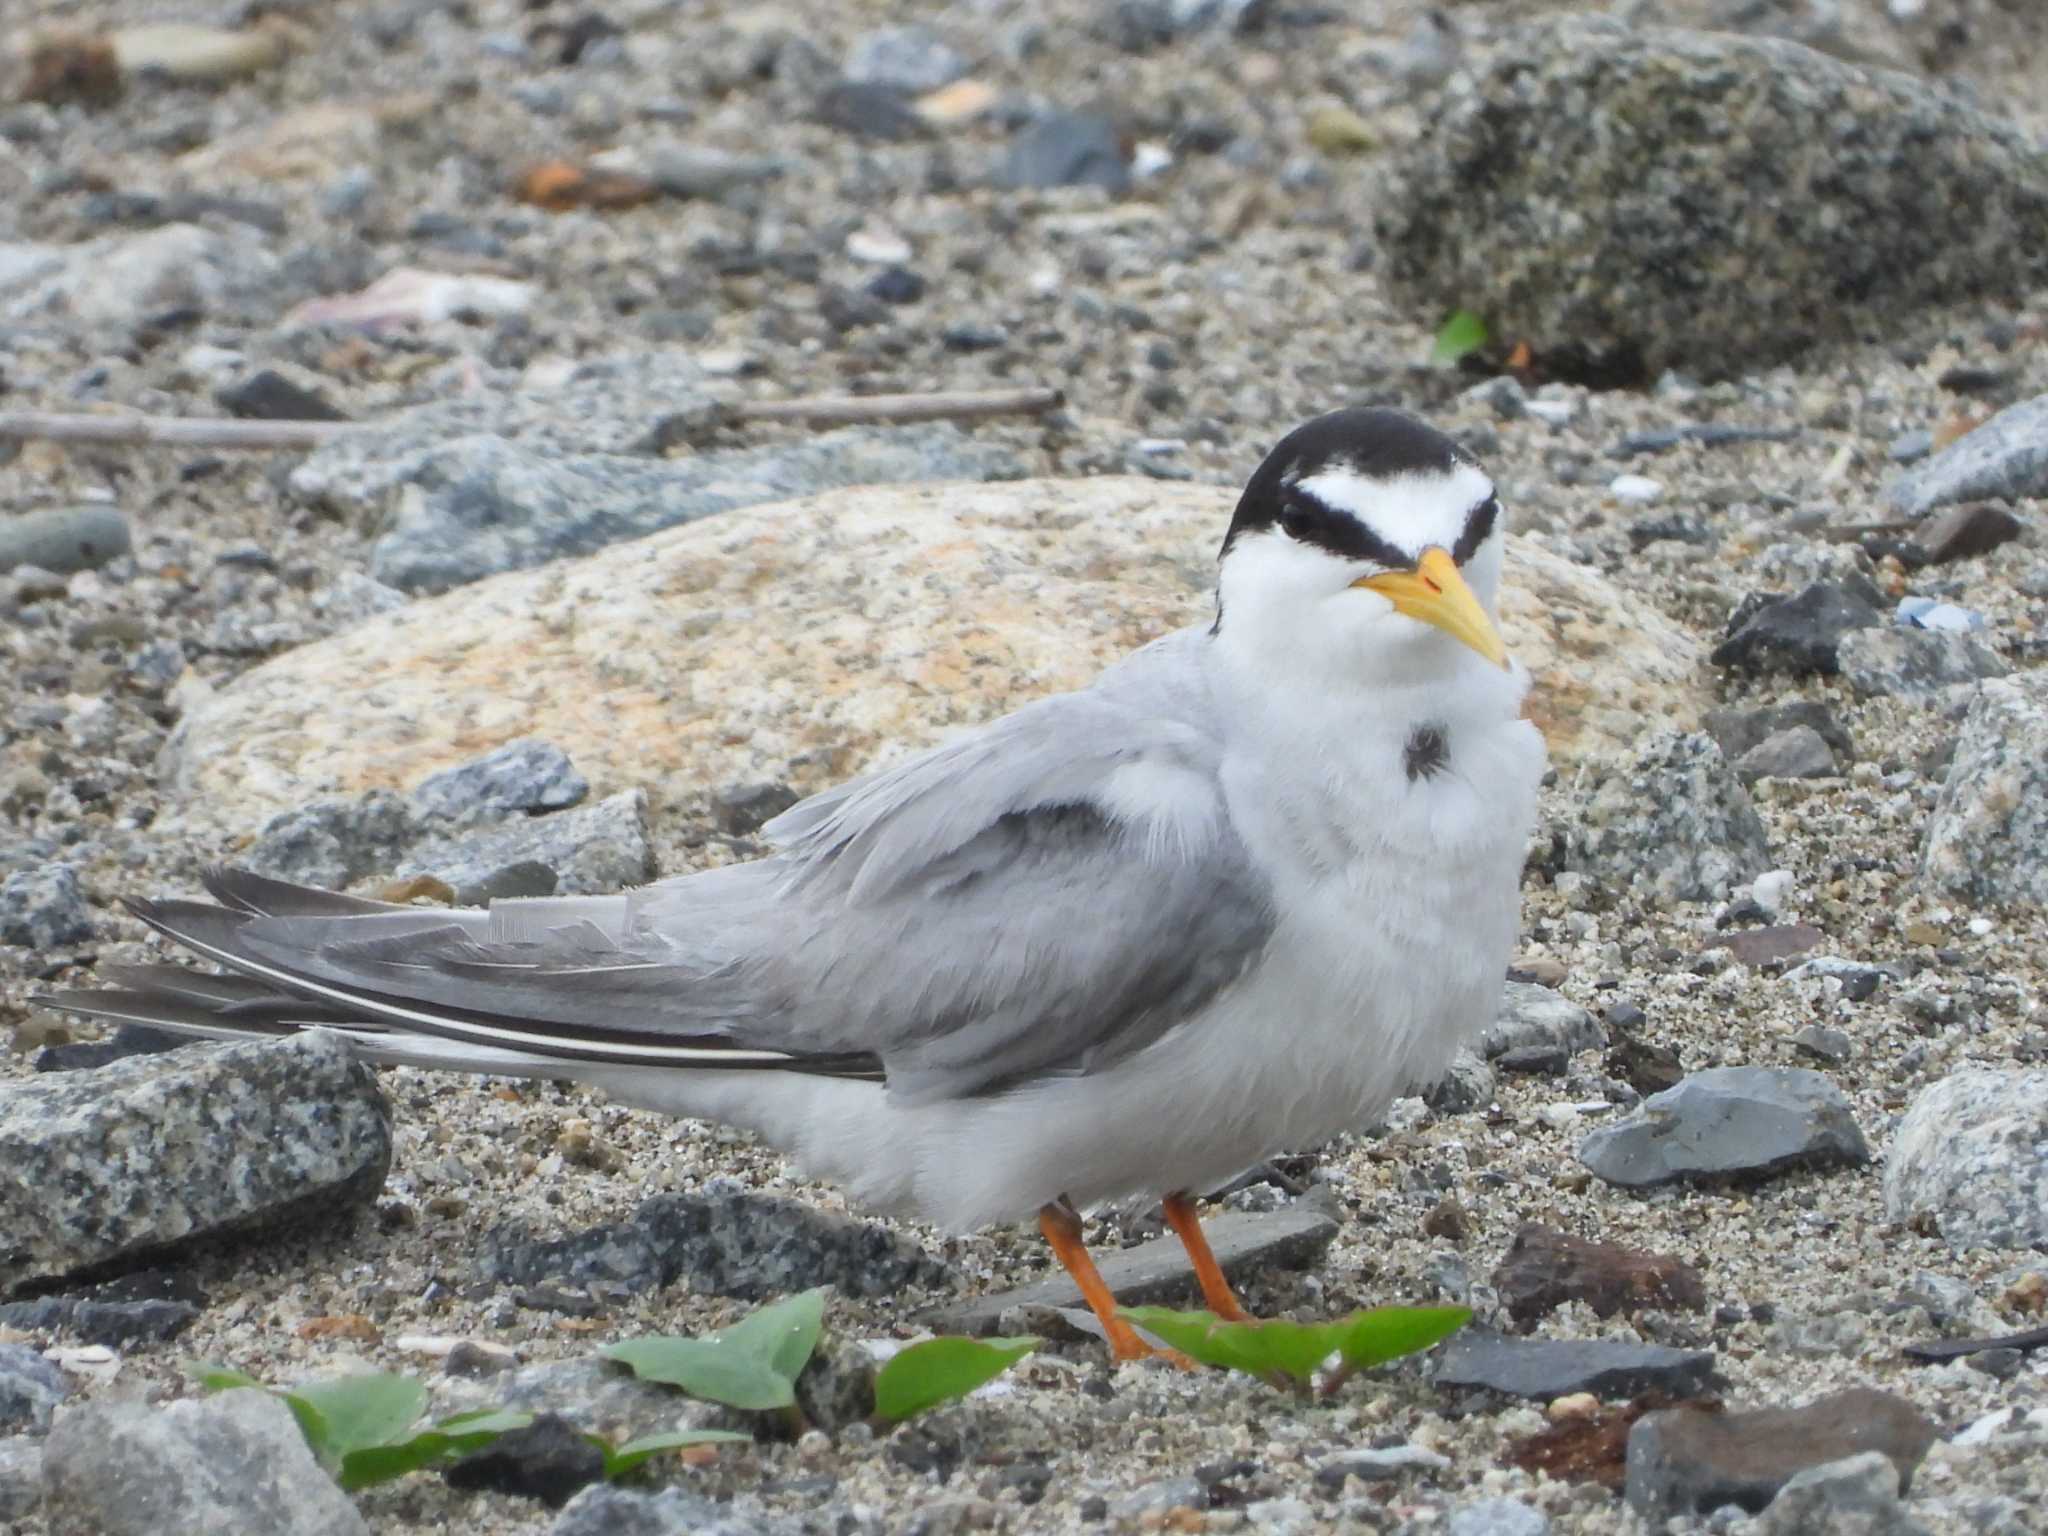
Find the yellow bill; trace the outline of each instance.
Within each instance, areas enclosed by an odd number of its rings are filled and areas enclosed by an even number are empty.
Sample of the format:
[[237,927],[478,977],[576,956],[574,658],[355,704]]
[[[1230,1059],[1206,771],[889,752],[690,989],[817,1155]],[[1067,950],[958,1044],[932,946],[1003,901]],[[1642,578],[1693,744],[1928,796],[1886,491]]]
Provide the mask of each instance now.
[[1505,642],[1448,552],[1441,547],[1430,547],[1422,553],[1414,570],[1386,572],[1357,580],[1352,586],[1376,592],[1390,601],[1399,613],[1429,624],[1460,640],[1490,661],[1505,668],[1509,664]]

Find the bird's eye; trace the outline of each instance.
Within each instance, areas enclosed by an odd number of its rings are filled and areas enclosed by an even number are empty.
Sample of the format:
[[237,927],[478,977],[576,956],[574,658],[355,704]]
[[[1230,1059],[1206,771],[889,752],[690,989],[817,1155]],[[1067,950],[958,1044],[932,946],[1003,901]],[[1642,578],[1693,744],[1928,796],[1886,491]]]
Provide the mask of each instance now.
[[1291,497],[1283,502],[1280,513],[1280,525],[1289,536],[1299,539],[1304,538],[1315,521],[1314,513],[1307,503],[1299,499]]

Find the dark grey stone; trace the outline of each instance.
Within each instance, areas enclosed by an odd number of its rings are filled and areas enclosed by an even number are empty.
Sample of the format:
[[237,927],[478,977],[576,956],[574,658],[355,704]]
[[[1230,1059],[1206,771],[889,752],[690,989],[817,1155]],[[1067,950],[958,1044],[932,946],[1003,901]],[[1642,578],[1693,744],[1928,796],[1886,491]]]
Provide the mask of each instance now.
[[680,1486],[645,1493],[606,1484],[585,1489],[565,1507],[551,1528],[549,1536],[796,1536],[803,1527],[797,1521],[731,1508]]
[[492,1491],[536,1499],[552,1508],[562,1508],[577,1491],[604,1478],[604,1454],[560,1414],[543,1412],[522,1428],[505,1433],[490,1444],[459,1458],[442,1471],[450,1487],[465,1491]]
[[[1318,1258],[1338,1233],[1336,1219],[1312,1206],[1298,1204],[1267,1213],[1227,1212],[1204,1219],[1204,1231],[1226,1275],[1248,1274],[1263,1268],[1301,1268]],[[1177,1238],[1167,1235],[1130,1248],[1095,1255],[1105,1282],[1124,1304],[1179,1302],[1196,1293],[1192,1268]],[[1084,1304],[1078,1289],[1063,1272],[1045,1280],[1004,1292],[984,1295],[930,1312],[919,1320],[939,1332],[985,1335],[1000,1331],[1004,1314],[1013,1310],[1068,1309]]]
[[1495,1074],[1490,1066],[1476,1051],[1460,1048],[1442,1077],[1422,1091],[1430,1109],[1439,1114],[1460,1114],[1479,1109],[1491,1102],[1496,1090]]
[[654,146],[648,153],[648,173],[657,186],[670,196],[718,201],[726,199],[736,190],[781,176],[786,168],[781,160],[763,156],[745,156],[703,146],[671,143]]
[[857,37],[850,51],[844,74],[850,80],[910,95],[923,95],[953,82],[968,72],[967,60],[932,29],[916,23],[876,28]]
[[83,504],[16,514],[0,519],[0,573],[27,566],[61,575],[98,568],[131,550],[130,523],[118,508],[100,504]]
[[828,86],[819,96],[814,113],[820,122],[858,137],[888,142],[903,142],[926,137],[930,128],[897,89],[842,79]]
[[1792,1042],[1795,1047],[1812,1058],[1833,1064],[1844,1062],[1853,1054],[1853,1041],[1847,1033],[1829,1026],[1809,1023],[1793,1034]]
[[1620,459],[1659,454],[1686,443],[1708,446],[1791,441],[1799,437],[1800,429],[1796,427],[1745,426],[1731,423],[1704,422],[1626,434],[1609,450],[1610,456]]
[[1877,593],[1863,585],[1818,580],[1789,597],[1770,597],[1745,603],[1731,620],[1726,634],[1711,654],[1712,663],[1752,673],[1785,673],[1793,675],[1835,675],[1840,669],[1839,651],[1845,636],[1855,631],[1880,627],[1886,622]]
[[96,1536],[164,1536],[171,1532],[263,1532],[265,1536],[368,1536],[369,1529],[351,1501],[317,1464],[287,1404],[265,1390],[244,1388],[154,1409],[139,1403],[93,1403],[65,1415],[50,1433],[44,1460],[47,1518],[53,1532],[92,1532]]
[[0,1303],[0,1325],[35,1332],[63,1332],[73,1334],[84,1342],[116,1348],[167,1341],[177,1336],[199,1316],[200,1308],[187,1301],[168,1299],[113,1301],[85,1297],[49,1296],[27,1301]]
[[1439,1347],[1431,1376],[1439,1388],[1477,1388],[1544,1402],[1578,1391],[1621,1398],[1655,1390],[1681,1399],[1707,1392],[1716,1375],[1713,1353],[1612,1340],[1557,1340],[1520,1338],[1468,1327]]
[[319,393],[300,385],[274,369],[263,369],[233,384],[217,389],[215,401],[232,416],[263,420],[342,421],[349,419]]
[[1938,1436],[1937,1428],[1903,1398],[1861,1387],[1801,1405],[1721,1414],[1685,1406],[1645,1414],[1630,1429],[1626,1459],[1626,1502],[1654,1529],[1671,1517],[1705,1515],[1730,1503],[1752,1512],[1761,1511],[1798,1473],[1866,1452],[1881,1454],[1894,1469],[1895,1487],[1906,1483]]
[[1801,726],[1813,731],[1841,760],[1855,757],[1853,741],[1831,708],[1821,701],[1796,700],[1750,709],[1722,707],[1707,711],[1702,723],[1731,763],[1771,736]]
[[392,1152],[390,1110],[371,1072],[332,1034],[311,1033],[275,1041],[140,1056],[89,1072],[56,1074],[0,1085],[0,1201],[0,1228],[9,1238],[0,1255],[0,1293],[29,1282],[128,1264],[188,1241],[267,1226],[290,1218],[340,1213],[372,1198],[381,1186]]
[[38,952],[91,941],[96,933],[77,873],[68,865],[54,862],[36,869],[17,871],[0,881],[0,944],[18,945]]
[[606,893],[646,882],[654,873],[645,791],[635,787],[593,804],[545,816],[518,816],[419,841],[399,859],[392,873],[400,879],[425,874],[447,883],[459,905],[480,905],[503,896]]
[[1828,742],[1808,725],[1791,726],[1775,732],[1733,760],[1732,767],[1738,778],[1746,784],[1764,778],[1818,778],[1835,776],[1840,770]]
[[1884,1194],[1887,1218],[1898,1223],[1932,1219],[1952,1249],[2048,1247],[2048,1071],[1970,1069],[1955,1072],[1919,1092],[1901,1120],[1885,1157]]
[[1980,684],[1970,704],[1940,795],[1926,828],[1919,868],[1919,883],[1934,892],[1980,904],[2048,903],[2048,673],[2036,670]]
[[1886,492],[1887,501],[1903,516],[1920,519],[1943,505],[1980,500],[2016,501],[2048,496],[2048,394],[2012,405],[1901,476]]
[[556,811],[579,804],[588,795],[589,785],[560,747],[531,738],[522,738],[507,743],[481,757],[431,775],[414,788],[409,797],[415,810],[425,816],[465,822],[477,817]]
[[1590,1012],[1546,987],[1510,981],[1504,985],[1501,1004],[1495,1019],[1481,1037],[1480,1052],[1488,1061],[1498,1061],[1514,1052],[1532,1050],[1569,1054],[1603,1048],[1607,1042],[1606,1030]]
[[1987,643],[1970,633],[1894,626],[1860,631],[1843,636],[1839,646],[1839,673],[1860,697],[1885,696],[1924,701],[1936,699],[1954,686],[2008,675],[2012,669]]
[[25,1344],[0,1342],[0,1435],[25,1431],[42,1434],[50,1428],[56,1407],[70,1392],[62,1371]]
[[1110,119],[1090,113],[1054,112],[1035,119],[1012,139],[997,177],[1003,185],[1020,189],[1083,185],[1101,187],[1116,195],[1129,189],[1131,178],[1120,132]]
[[1482,313],[1494,334],[1524,339],[1550,367],[1596,380],[1644,380],[1673,367],[1695,376],[1745,375],[1824,343],[1850,341],[1928,305],[1994,293],[2020,297],[2048,274],[2048,169],[2028,131],[1903,74],[1866,70],[1782,41],[1626,25],[1604,17],[1561,17],[1500,34],[1489,66],[1451,79],[1375,207],[1390,296],[1408,313],[1439,316],[1464,307]]
[[2004,507],[1984,502],[1965,503],[1931,519],[1917,531],[1914,541],[1930,565],[1977,557],[2023,536],[2030,526]]
[[716,1185],[697,1193],[656,1195],[643,1203],[632,1217],[565,1238],[539,1239],[519,1230],[501,1229],[487,1237],[479,1267],[482,1277],[498,1284],[529,1285],[550,1281],[647,1291],[684,1280],[694,1292],[760,1300],[826,1284],[854,1297],[885,1296],[912,1289],[938,1289],[958,1284],[952,1270],[885,1226],[818,1211],[797,1201]]
[[323,799],[271,817],[239,861],[257,873],[305,885],[337,890],[371,876],[391,873],[401,856],[422,835],[418,818],[404,798],[379,789],[353,799]]
[[33,1060],[34,1069],[38,1072],[89,1070],[134,1056],[154,1054],[192,1044],[191,1037],[135,1023],[122,1023],[109,1038],[47,1047],[37,1052]]
[[1577,1157],[1600,1178],[1624,1187],[1643,1188],[1680,1180],[1737,1176],[1762,1176],[1794,1167],[1867,1162],[1870,1154],[1847,1100],[1829,1079],[1809,1069],[1741,1066],[1714,1068],[1692,1074],[1671,1089],[1651,1096],[1627,1119],[1595,1130],[1581,1141]]
[[1617,889],[1634,884],[1664,903],[1718,899],[1772,866],[1764,827],[1747,795],[1710,736],[1666,730],[1649,737],[1633,764],[1599,767],[1566,834],[1565,866]]
[[434,1411],[438,1415],[490,1404],[520,1411],[558,1413],[581,1428],[619,1441],[676,1429],[751,1428],[751,1417],[717,1404],[690,1400],[671,1387],[642,1381],[624,1367],[595,1355],[549,1362],[502,1372],[475,1383],[440,1384]]

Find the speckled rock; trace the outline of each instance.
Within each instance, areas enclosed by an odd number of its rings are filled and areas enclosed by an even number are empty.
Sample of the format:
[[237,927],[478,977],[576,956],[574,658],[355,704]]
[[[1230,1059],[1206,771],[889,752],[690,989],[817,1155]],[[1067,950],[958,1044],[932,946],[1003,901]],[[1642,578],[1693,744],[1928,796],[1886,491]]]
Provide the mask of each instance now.
[[369,1528],[350,1500],[317,1464],[287,1404],[264,1390],[238,1389],[207,1398],[181,1400],[159,1410],[134,1402],[95,1403],[67,1416],[52,1431],[45,1454],[47,1517],[57,1536],[164,1536],[170,1532],[264,1532],[266,1536],[368,1536]]
[[415,787],[410,797],[414,808],[427,817],[459,821],[485,816],[556,811],[580,804],[589,792],[588,782],[575,769],[567,753],[553,743],[521,738],[469,762],[434,774]]
[[1803,1470],[1792,1477],[1771,1501],[1756,1524],[1757,1536],[1927,1536],[1927,1528],[1909,1514],[1899,1497],[1899,1470],[1887,1456],[1875,1450]]
[[237,862],[262,875],[307,885],[336,890],[369,876],[390,872],[402,854],[421,835],[418,821],[407,802],[385,790],[374,790],[362,796],[325,798],[275,814],[262,825],[252,843],[238,855]]
[[70,1393],[63,1372],[42,1357],[40,1353],[20,1343],[0,1342],[0,1435],[24,1431],[39,1433],[49,1430],[56,1405]]
[[1764,1175],[1793,1167],[1869,1161],[1869,1151],[1847,1099],[1824,1075],[1805,1068],[1725,1067],[1695,1072],[1670,1090],[1651,1096],[1628,1118],[1593,1131],[1580,1142],[1578,1158],[1600,1178],[1625,1187],[1640,1188],[1689,1179]]
[[[730,513],[543,570],[499,576],[289,652],[191,704],[166,757],[171,786],[187,821],[239,831],[316,795],[404,787],[505,740],[534,735],[563,745],[600,794],[642,784],[661,805],[715,786],[772,781],[809,793],[951,729],[991,719],[1036,696],[1084,685],[1107,663],[1168,630],[1210,618],[1216,549],[1237,497],[1234,490],[1109,477],[920,489],[878,486]],[[1537,678],[1531,708],[1561,766],[1625,751],[1649,718],[1695,720],[1706,703],[1698,643],[1643,600],[1526,540],[1511,539],[1502,628]]]
[[1748,796],[1710,735],[1664,730],[1647,740],[1632,765],[1608,768],[1592,777],[1566,839],[1565,866],[1618,888],[1635,885],[1665,902],[1712,900],[1772,867],[1764,828]]
[[1513,1051],[1535,1048],[1558,1049],[1568,1054],[1605,1047],[1606,1031],[1589,1011],[1543,986],[1510,981],[1504,985],[1502,1001],[1494,1022],[1488,1026],[1480,1040],[1480,1052],[1489,1062]]
[[1921,701],[1935,699],[1954,686],[2007,675],[2011,668],[1985,641],[1969,633],[1890,626],[1856,631],[1843,637],[1838,648],[1840,674],[1861,697],[1888,696]]
[[180,309],[255,308],[254,299],[275,278],[276,264],[261,242],[188,223],[168,223],[146,231],[111,234],[59,250],[61,261],[37,282],[22,284],[0,310],[24,318],[49,314],[67,316],[82,325],[113,328],[131,326],[152,316]]
[[0,1521],[21,1520],[41,1503],[43,1444],[40,1438],[18,1435],[0,1438]]
[[0,573],[25,565],[61,574],[97,568],[130,550],[131,535],[127,517],[116,507],[104,504],[87,504],[33,511],[0,519]]
[[1738,374],[1891,324],[1896,314],[1972,294],[2022,294],[2048,270],[2048,169],[2025,131],[1901,74],[1868,71],[1781,41],[1626,26],[1603,18],[1564,17],[1505,35],[1488,66],[1452,80],[1398,169],[1399,186],[1378,199],[1379,231],[1395,296],[1423,313],[1479,310],[1494,335],[1528,343],[1550,368],[1605,378],[1643,378],[1673,367],[1694,374]]
[[1901,1121],[1885,1158],[1884,1195],[1887,1216],[1894,1221],[1931,1220],[1952,1247],[2032,1248],[2048,1244],[2048,1072],[1972,1069],[1956,1072],[1920,1092]]
[[1447,1536],[1549,1536],[1551,1522],[1541,1511],[1518,1499],[1497,1497],[1478,1500],[1461,1506],[1452,1512],[1445,1526]]
[[797,1530],[797,1523],[759,1513],[738,1510],[679,1486],[648,1493],[602,1484],[584,1490],[563,1509],[549,1536],[784,1536]]
[[1825,739],[1809,726],[1801,724],[1774,732],[1735,759],[1731,767],[1745,785],[1763,778],[1812,778],[1833,776],[1839,771],[1834,755]]
[[309,1033],[286,1040],[136,1057],[90,1072],[65,1073],[0,1085],[0,1226],[10,1237],[0,1257],[0,1292],[28,1282],[131,1261],[187,1240],[253,1228],[298,1215],[341,1211],[376,1194],[392,1152],[390,1111],[373,1075],[333,1036]]
[[1672,1516],[1704,1514],[1730,1503],[1753,1512],[1762,1510],[1798,1473],[1868,1452],[1885,1458],[1894,1470],[1895,1487],[1905,1485],[1940,1434],[1935,1425],[1903,1398],[1867,1388],[1856,1388],[1800,1405],[1721,1414],[1684,1406],[1645,1414],[1629,1431],[1626,1496],[1630,1507],[1654,1526]]
[[2014,404],[1900,476],[1886,491],[1886,499],[1902,515],[1917,519],[1944,505],[1977,500],[2017,500],[2048,495],[2048,394]]
[[0,882],[0,943],[22,946],[44,952],[59,946],[89,942],[95,934],[92,920],[76,870],[66,864],[48,864],[35,869],[16,871]]
[[410,848],[390,871],[397,879],[427,874],[451,887],[458,905],[477,905],[504,896],[603,893],[646,882],[654,873],[645,790],[627,789],[596,803],[544,816],[515,816],[442,837],[430,837]]
[[2048,902],[2048,673],[2036,671],[1980,684],[1969,708],[1939,800],[1928,823],[1920,861],[1920,882],[1933,891],[1979,903]]

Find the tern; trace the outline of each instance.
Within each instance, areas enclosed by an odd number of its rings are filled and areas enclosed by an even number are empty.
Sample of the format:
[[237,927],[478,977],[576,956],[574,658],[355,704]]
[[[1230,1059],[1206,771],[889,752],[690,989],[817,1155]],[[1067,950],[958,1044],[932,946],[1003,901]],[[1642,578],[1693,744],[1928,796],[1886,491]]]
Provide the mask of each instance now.
[[1518,921],[1520,874],[1546,752],[1522,708],[1529,681],[1496,628],[1506,529],[1496,486],[1471,454],[1423,422],[1391,409],[1350,408],[1316,418],[1280,439],[1246,484],[1220,549],[1215,621],[1167,634],[1111,666],[1085,689],[1035,701],[920,754],[802,801],[766,826],[767,856],[606,896],[501,900],[480,911],[395,906],[219,869],[206,878],[214,901],[134,900],[142,921],[221,971],[166,964],[101,968],[112,988],[52,1000],[81,1013],[226,1039],[332,1028],[372,1063],[587,1082],[632,1106],[748,1128],[870,1206],[961,1230],[1034,1217],[1123,1360],[1152,1352],[1123,1317],[1084,1246],[1080,1210],[1108,1200],[1156,1196],[1188,1251],[1208,1309],[1229,1320],[1245,1316],[1203,1237],[1194,1200],[1270,1156],[1369,1125],[1396,1096],[1432,1082],[1494,1015]]

